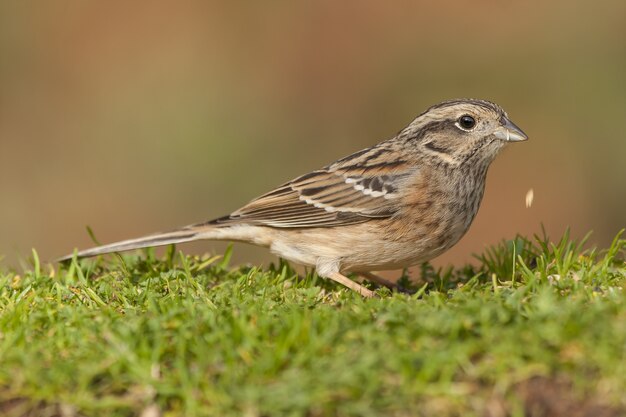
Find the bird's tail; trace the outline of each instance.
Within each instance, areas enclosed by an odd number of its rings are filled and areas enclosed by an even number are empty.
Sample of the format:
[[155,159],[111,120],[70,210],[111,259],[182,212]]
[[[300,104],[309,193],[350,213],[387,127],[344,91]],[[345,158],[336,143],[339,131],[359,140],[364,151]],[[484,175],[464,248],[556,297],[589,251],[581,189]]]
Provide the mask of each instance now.
[[[153,247],[186,242],[206,238],[206,234],[195,228],[190,226],[168,232],[158,233],[133,239],[126,240],[87,249],[76,252],[77,257],[89,257],[108,253],[124,251],[149,247]],[[59,262],[66,261],[73,258],[74,254],[70,254],[55,260]]]

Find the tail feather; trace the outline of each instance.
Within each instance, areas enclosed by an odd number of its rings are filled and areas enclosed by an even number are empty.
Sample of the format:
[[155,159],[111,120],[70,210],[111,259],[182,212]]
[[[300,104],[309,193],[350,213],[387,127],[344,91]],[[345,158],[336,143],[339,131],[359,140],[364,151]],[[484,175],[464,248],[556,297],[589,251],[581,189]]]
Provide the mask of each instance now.
[[[108,253],[124,251],[149,247],[153,247],[186,242],[196,240],[201,238],[197,230],[191,230],[183,228],[175,231],[155,234],[133,239],[126,240],[82,250],[76,253],[77,257],[89,257]],[[70,254],[55,260],[58,262],[66,261],[72,259],[75,254]]]

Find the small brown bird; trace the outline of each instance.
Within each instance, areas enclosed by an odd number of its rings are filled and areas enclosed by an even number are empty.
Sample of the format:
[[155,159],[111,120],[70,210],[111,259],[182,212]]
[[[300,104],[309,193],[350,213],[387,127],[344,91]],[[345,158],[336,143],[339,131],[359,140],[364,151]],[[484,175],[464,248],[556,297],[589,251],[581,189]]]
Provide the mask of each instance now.
[[[322,168],[298,177],[257,198],[230,214],[207,222],[190,225],[179,229],[83,250],[75,253],[79,257],[206,239],[240,241],[267,247],[276,255],[299,264],[315,267],[319,275],[343,284],[364,296],[372,296],[373,292],[344,276],[345,272],[355,272],[370,280],[388,286],[393,285],[370,271],[402,268],[430,260],[453,246],[467,231],[478,210],[484,191],[487,169],[501,149],[509,142],[525,141],[527,137],[498,105],[484,100],[458,99],[434,105],[421,114],[393,138],[352,154]],[[70,260],[75,255],[69,255],[59,260]]]

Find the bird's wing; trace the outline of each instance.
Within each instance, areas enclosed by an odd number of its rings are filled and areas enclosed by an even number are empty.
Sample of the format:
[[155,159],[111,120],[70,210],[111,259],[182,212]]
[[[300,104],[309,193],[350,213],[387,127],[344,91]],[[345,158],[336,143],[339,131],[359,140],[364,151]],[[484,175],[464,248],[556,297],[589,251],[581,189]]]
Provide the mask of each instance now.
[[243,222],[281,228],[295,228],[340,226],[358,223],[377,218],[391,217],[399,208],[399,189],[416,170],[405,161],[389,158],[395,153],[386,148],[380,150],[375,147],[355,153],[324,168],[301,176],[255,199],[230,215],[215,221],[217,223]]

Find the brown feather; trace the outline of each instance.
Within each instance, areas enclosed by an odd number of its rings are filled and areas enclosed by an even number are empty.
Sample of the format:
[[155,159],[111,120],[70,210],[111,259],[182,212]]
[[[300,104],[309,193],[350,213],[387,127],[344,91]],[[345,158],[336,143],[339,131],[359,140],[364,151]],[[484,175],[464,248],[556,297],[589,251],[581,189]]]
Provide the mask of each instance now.
[[399,209],[396,191],[402,182],[417,169],[402,160],[381,162],[387,157],[386,152],[374,147],[351,155],[324,168],[299,177],[257,198],[228,216],[217,220],[217,224],[244,223],[283,228],[296,228],[340,226],[361,223],[376,218],[385,218],[393,216]]

